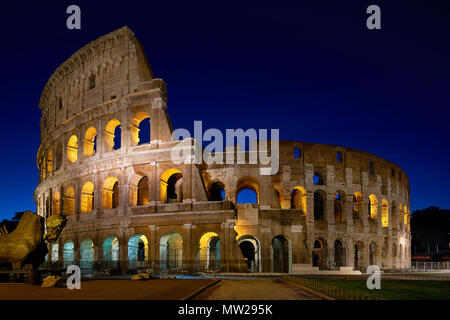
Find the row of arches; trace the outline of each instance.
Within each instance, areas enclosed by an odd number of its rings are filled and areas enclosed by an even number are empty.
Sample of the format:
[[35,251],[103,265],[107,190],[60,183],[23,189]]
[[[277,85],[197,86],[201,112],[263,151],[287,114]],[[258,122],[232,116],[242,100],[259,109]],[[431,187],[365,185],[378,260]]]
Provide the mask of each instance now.
[[[174,169],[167,169],[161,176],[160,182],[161,198],[161,202],[166,203],[177,202],[182,201],[182,187],[183,177],[180,170]],[[145,175],[141,173],[136,173],[131,178],[129,184],[129,202],[131,206],[144,206],[149,204],[149,178]],[[64,189],[62,200],[59,190],[53,193],[53,201],[52,205],[53,209],[53,214],[58,214],[73,215],[76,211],[76,195],[74,187],[70,186]],[[101,205],[102,209],[114,209],[119,207],[120,191],[120,186],[119,181],[116,177],[110,176],[104,180],[101,191]],[[81,188],[80,201],[80,213],[86,213],[92,212],[94,208],[95,192],[95,185],[90,181],[86,181]],[[61,212],[61,200],[63,205],[64,212]]]
[[[66,144],[66,154],[67,160],[71,163],[75,163],[78,159],[80,154],[79,149],[82,143],[82,154],[85,159],[94,156],[98,151],[98,130],[93,125],[85,130],[84,134],[81,138],[75,134],[70,136]],[[137,112],[131,120],[130,128],[131,134],[131,145],[135,146],[143,144],[150,143],[151,139],[150,130],[150,116],[145,112]],[[62,166],[63,152],[62,144],[58,143],[55,148],[55,160],[53,156],[54,151],[51,149],[46,152],[39,161],[40,176],[41,180],[45,180],[49,175],[58,170]],[[105,126],[103,134],[104,147],[103,151],[108,152],[120,149],[122,144],[122,123],[117,119],[111,119]]]
[[[363,198],[360,192],[354,192],[351,204],[347,203],[346,196],[343,191],[336,191],[333,200],[333,213],[335,221],[345,221],[345,209],[347,205],[351,205],[353,218],[358,219],[362,218],[360,215],[362,211]],[[245,177],[238,180],[236,191],[236,203],[259,203],[259,186],[255,178],[249,177]],[[275,185],[274,188],[282,209],[300,209],[305,215],[307,212],[307,193],[304,187],[298,186],[294,187],[291,193],[290,202],[290,206],[285,207],[281,188]],[[319,189],[314,192],[314,220],[324,220],[326,215],[327,195],[325,191]],[[392,201],[391,206],[393,227],[397,227],[397,220],[408,225],[408,211],[407,206],[400,205],[399,211],[397,211],[396,201]],[[225,185],[220,181],[215,181],[210,184],[208,192],[208,196],[210,200],[225,200]],[[367,199],[368,209],[368,219],[377,221],[379,206],[377,197],[372,193]],[[383,227],[389,227],[389,205],[387,199],[382,199],[381,212],[381,223]]]
[[[101,245],[102,251],[97,258],[94,243],[91,238],[87,237],[80,242],[79,249],[79,259],[81,267],[90,268],[94,262],[101,261],[106,265],[110,267],[116,267],[120,259],[120,250],[119,239],[114,236],[107,236]],[[184,263],[183,240],[182,236],[176,232],[170,232],[160,237],[159,242],[159,268],[163,270],[183,268]],[[201,237],[198,243],[196,257],[196,267],[200,270],[216,270],[220,268],[221,254],[221,246],[218,234],[214,232],[206,232]],[[142,234],[135,234],[128,239],[126,257],[129,269],[136,268],[148,261],[150,252],[149,242],[146,236]],[[75,247],[73,240],[68,240],[63,243],[62,251],[60,251],[58,243],[53,244],[51,248],[51,262],[61,261],[65,263],[71,263],[76,260]]]

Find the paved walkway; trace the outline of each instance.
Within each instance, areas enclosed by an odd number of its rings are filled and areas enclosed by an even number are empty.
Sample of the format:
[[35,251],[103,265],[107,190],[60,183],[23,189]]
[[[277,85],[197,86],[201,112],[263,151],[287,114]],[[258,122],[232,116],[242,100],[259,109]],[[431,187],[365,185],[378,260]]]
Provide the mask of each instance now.
[[265,279],[239,280],[228,280],[223,280],[217,285],[215,285],[207,289],[194,300],[320,300],[320,298],[307,292],[296,286],[287,282],[281,280]]
[[148,281],[114,280],[93,280],[81,282],[81,290],[70,290],[66,288],[44,288],[35,285],[21,284],[0,284],[0,300],[71,300],[75,299],[88,300],[130,300],[179,300],[198,289],[213,281],[208,279],[191,279],[175,280],[169,279],[165,280],[153,279]]

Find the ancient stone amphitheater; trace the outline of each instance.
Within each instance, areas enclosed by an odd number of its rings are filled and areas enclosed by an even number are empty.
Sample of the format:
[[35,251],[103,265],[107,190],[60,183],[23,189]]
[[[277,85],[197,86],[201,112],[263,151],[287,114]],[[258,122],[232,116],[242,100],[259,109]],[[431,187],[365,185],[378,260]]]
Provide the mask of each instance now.
[[[167,111],[166,86],[163,80],[154,77],[142,47],[130,29],[123,27],[92,42],[79,50],[56,69],[45,86],[39,104],[42,111],[41,127],[41,144],[37,153],[40,181],[34,195],[39,216],[66,215],[68,222],[59,240],[49,248],[47,263],[57,265],[79,263],[82,267],[128,270],[139,268],[151,269],[155,272],[301,272],[305,270],[335,270],[364,269],[373,264],[385,269],[410,267],[410,205],[408,177],[397,165],[369,153],[344,147],[291,141],[280,141],[280,169],[276,175],[260,175],[259,165],[241,165],[173,164],[170,151],[179,143],[172,140],[172,125]],[[239,198],[242,192],[253,194],[255,199],[244,203]]]

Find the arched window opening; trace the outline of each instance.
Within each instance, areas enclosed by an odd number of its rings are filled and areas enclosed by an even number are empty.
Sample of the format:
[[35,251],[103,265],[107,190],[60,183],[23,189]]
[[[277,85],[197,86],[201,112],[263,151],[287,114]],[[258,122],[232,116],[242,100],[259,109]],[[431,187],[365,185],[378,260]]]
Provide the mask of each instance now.
[[256,179],[252,177],[243,177],[238,180],[236,191],[236,203],[239,204],[259,203],[259,185]]
[[129,268],[131,269],[137,267],[141,267],[144,262],[148,260],[149,250],[149,244],[148,240],[146,236],[141,234],[136,234],[129,238],[128,245],[128,252]]
[[339,163],[343,161],[343,156],[341,151],[338,151],[336,154],[336,161]]
[[47,157],[47,172],[49,176],[53,171],[53,152],[51,151],[49,151]]
[[361,210],[362,200],[362,196],[359,192],[355,192],[353,196],[352,205],[352,209],[353,219],[359,219],[360,214]]
[[72,264],[72,263],[74,260],[74,245],[73,241],[68,241],[64,243],[63,250],[63,261],[64,261],[66,265]]
[[323,176],[319,173],[314,173],[313,178],[313,184],[316,185],[324,185],[324,180]]
[[296,159],[300,159],[301,157],[301,149],[299,148],[294,148],[294,158]]
[[323,191],[319,191],[319,190],[314,192],[314,219],[317,220],[324,220],[325,204],[325,196]]
[[375,220],[377,220],[378,202],[378,201],[375,195],[373,194],[372,193],[369,197],[368,206],[368,211],[369,219],[377,221]]
[[251,204],[258,203],[257,195],[255,191],[251,189],[247,188],[242,188],[237,195],[237,204]]
[[142,177],[138,184],[138,188],[137,195],[138,195],[137,200],[137,205],[140,206],[144,206],[148,205],[149,199],[149,180],[147,176],[143,176],[145,177]]
[[103,209],[114,209],[118,207],[119,203],[119,186],[118,179],[114,177],[108,177],[105,181],[103,186],[102,195],[102,205]]
[[64,195],[64,201],[63,205],[64,213],[66,216],[75,214],[75,192],[73,187],[68,187],[65,192]]
[[225,186],[222,182],[218,181],[211,183],[209,190],[209,201],[222,201],[226,199],[225,194]]
[[274,184],[274,189],[276,196],[277,202],[281,209],[288,209],[290,208],[290,204],[285,202],[283,198],[283,194],[282,190],[280,186],[276,184]]
[[169,233],[160,238],[160,257],[161,269],[166,271],[168,269],[177,269],[182,268],[183,264],[183,239],[179,233]]
[[133,146],[145,144],[150,143],[151,139],[150,132],[150,118],[148,114],[144,112],[138,112],[133,118],[131,122],[131,130],[132,144]]
[[62,163],[63,149],[61,144],[59,143],[56,148],[55,155],[55,171],[59,170],[60,167],[61,169]]
[[334,202],[334,217],[335,221],[343,221],[343,197],[340,192],[336,192]]
[[161,175],[160,184],[160,194],[162,203],[173,203],[182,202],[183,199],[182,194],[182,187],[183,177],[180,171],[172,168],[167,170]]
[[95,128],[91,127],[86,130],[84,141],[84,156],[87,158],[95,155],[95,154],[97,150],[97,132]]
[[103,256],[103,261],[107,263],[107,267],[111,268],[115,268],[117,264],[116,264],[119,259],[119,242],[117,238],[113,236],[108,236],[104,241],[102,246]]
[[108,123],[105,128],[104,138],[105,142],[105,146],[107,151],[111,151],[116,150],[121,148],[121,125],[120,121],[116,119],[111,119]]
[[76,135],[72,135],[69,140],[68,142],[67,149],[67,156],[68,160],[72,163],[76,162],[78,157],[78,139]]
[[336,268],[339,268],[346,265],[345,256],[346,256],[345,253],[344,248],[341,241],[340,240],[336,240],[334,244],[334,263]]
[[320,271],[326,268],[326,253],[327,245],[325,241],[321,239],[317,240],[315,240],[312,255],[312,263],[314,267],[319,267]]
[[61,110],[63,107],[63,102],[61,97],[59,97],[58,100],[58,110]]
[[95,251],[93,242],[91,239],[87,238],[82,241],[80,245],[80,267],[82,268],[91,269],[93,265],[94,259],[94,253]]
[[386,199],[382,199],[382,213],[381,217],[382,227],[383,227],[387,228],[389,225],[389,208],[388,203]]
[[55,215],[60,215],[61,213],[60,193],[56,191],[53,195],[53,205],[52,203],[53,210],[52,214]]
[[57,262],[59,259],[59,244],[57,243],[53,243],[51,246],[51,261],[53,262]]
[[307,201],[306,190],[302,187],[296,186],[293,190],[291,194],[291,208],[294,209],[301,209],[304,215],[305,213],[306,215]]
[[200,270],[209,271],[220,270],[220,260],[221,256],[220,247],[220,240],[216,232],[207,232],[200,238],[199,245],[199,252],[197,257]]
[[88,90],[94,89],[96,84],[95,82],[96,78],[95,75],[91,75],[88,79]]
[[85,213],[92,212],[93,208],[94,198],[94,186],[92,182],[87,182],[83,185],[81,193],[81,213]]

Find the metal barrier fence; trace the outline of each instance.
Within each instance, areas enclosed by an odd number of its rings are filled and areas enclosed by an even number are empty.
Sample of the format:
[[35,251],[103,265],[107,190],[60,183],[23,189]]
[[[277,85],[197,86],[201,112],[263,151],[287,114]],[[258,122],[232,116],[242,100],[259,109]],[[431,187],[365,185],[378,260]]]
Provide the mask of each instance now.
[[292,282],[297,283],[307,288],[314,290],[327,296],[339,300],[385,300],[381,298],[373,295],[365,294],[358,292],[350,290],[346,290],[333,286],[328,285],[322,282],[315,279],[310,279],[294,277],[285,277],[284,279]]
[[450,271],[450,263],[448,262],[412,262],[411,265],[411,270],[416,272],[423,271],[443,271],[447,270]]

